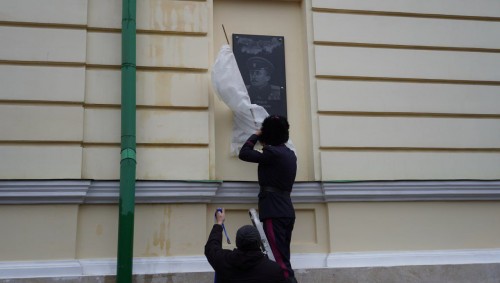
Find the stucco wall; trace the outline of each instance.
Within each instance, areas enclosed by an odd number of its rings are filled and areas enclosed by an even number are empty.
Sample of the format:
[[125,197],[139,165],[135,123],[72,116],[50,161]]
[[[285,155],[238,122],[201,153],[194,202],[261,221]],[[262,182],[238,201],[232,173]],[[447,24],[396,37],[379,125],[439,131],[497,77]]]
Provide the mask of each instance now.
[[495,248],[500,247],[500,222],[498,202],[429,202],[425,203],[413,202],[396,203],[384,202],[377,203],[335,203],[329,204],[329,216],[330,238],[332,252],[387,251],[399,251],[481,249]]
[[[280,36],[284,36],[287,95],[288,119],[291,125],[290,136],[297,150],[298,162],[297,181],[311,181],[315,179],[314,173],[311,138],[310,102],[311,95],[308,90],[306,40],[306,20],[303,16],[303,7],[299,1],[231,1],[219,0],[214,2],[213,32],[214,56],[218,53],[219,49],[223,44],[227,44],[222,28],[224,24],[229,40],[231,40],[231,34],[250,34]],[[215,96],[213,100],[215,119],[215,135],[214,139],[215,151],[215,167],[216,179],[253,181],[257,180],[256,165],[242,162],[236,157],[230,155],[230,146],[232,126],[232,112],[224,103]]]
[[[0,77],[3,89],[0,93],[1,123],[0,153],[5,157],[0,164],[0,178],[14,179],[117,179],[119,175],[119,159],[120,127],[121,1],[56,1],[46,1],[40,10],[38,1],[2,2],[1,26]],[[138,179],[210,180],[209,142],[210,126],[208,73],[210,53],[208,31],[211,14],[210,1],[155,1],[139,1],[137,28],[137,106]]]
[[421,1],[357,1],[331,1],[313,0],[312,5],[312,17],[314,49],[314,66],[318,116],[318,140],[322,180],[457,179],[498,179],[500,162],[498,151],[500,139],[498,128],[499,111],[489,106],[499,104],[500,78],[497,72],[500,68],[498,54],[500,26],[498,18],[498,4],[490,1],[475,1],[473,5],[467,1],[435,1],[423,5]]
[[[404,5],[384,0],[375,8],[368,2],[334,1],[171,1],[149,0],[138,4],[137,79],[137,105],[138,179],[159,180],[207,179],[256,180],[255,166],[243,163],[228,154],[232,120],[230,110],[214,96],[209,83],[210,66],[220,46],[226,42],[220,25],[225,23],[228,33],[285,35],[289,119],[292,125],[291,136],[297,148],[299,160],[298,180],[485,179],[496,179],[500,168],[498,118],[499,65],[498,56],[500,25],[493,11],[496,4],[486,1],[477,2],[472,10],[465,1],[447,10],[447,1],[438,1],[424,7],[412,1]],[[33,1],[4,2],[2,10],[0,69],[2,88],[0,93],[1,123],[0,151],[3,156],[0,177],[11,179],[117,179],[120,135],[119,119],[120,91],[120,35],[121,1],[51,1],[46,6],[59,5],[61,15],[54,16],[52,10],[43,8],[37,14],[31,13]]]

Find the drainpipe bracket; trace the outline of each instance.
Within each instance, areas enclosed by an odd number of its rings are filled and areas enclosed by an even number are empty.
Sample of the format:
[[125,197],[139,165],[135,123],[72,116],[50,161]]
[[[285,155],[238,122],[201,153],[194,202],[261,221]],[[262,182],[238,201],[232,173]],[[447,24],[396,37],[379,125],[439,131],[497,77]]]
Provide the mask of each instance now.
[[121,151],[121,161],[125,160],[126,159],[134,159],[132,160],[136,161],[136,154],[135,150],[134,150],[130,148],[126,148]]

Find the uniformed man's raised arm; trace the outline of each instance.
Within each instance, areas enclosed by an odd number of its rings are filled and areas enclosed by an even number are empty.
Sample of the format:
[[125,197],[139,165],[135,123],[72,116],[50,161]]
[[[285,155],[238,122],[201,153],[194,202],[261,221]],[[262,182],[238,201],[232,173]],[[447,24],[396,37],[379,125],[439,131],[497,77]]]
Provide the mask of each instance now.
[[243,160],[244,161],[257,163],[260,162],[260,161],[262,157],[262,153],[255,150],[254,149],[255,146],[259,139],[259,131],[258,133],[251,135],[243,145],[239,153],[239,159]]

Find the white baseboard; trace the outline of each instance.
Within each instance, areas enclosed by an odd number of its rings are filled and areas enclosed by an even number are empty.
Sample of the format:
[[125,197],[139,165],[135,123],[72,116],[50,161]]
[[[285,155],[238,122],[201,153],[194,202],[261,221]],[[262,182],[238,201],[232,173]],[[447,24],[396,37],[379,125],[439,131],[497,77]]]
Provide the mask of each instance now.
[[[434,251],[394,252],[346,253],[316,254],[292,254],[292,265],[294,269],[337,268],[358,267],[401,266],[428,265],[474,264],[500,263],[500,249],[490,249],[486,250],[456,250]],[[0,279],[55,277],[92,276],[116,275],[116,259],[85,259],[83,260],[72,260],[0,262]],[[178,273],[209,272],[213,270],[204,256],[181,256],[177,257],[139,258],[134,258],[133,269],[133,274],[155,274]]]
[[[134,258],[133,267],[133,274],[151,274],[174,273],[199,272],[209,272],[213,270],[204,256],[183,256],[181,257],[169,257],[147,258]],[[83,275],[112,275],[116,274],[116,259],[96,260],[88,259],[90,260],[81,260],[79,261],[82,267]]]
[[368,267],[391,266],[404,266],[427,265],[443,265],[474,264],[500,263],[500,249],[487,249],[483,250],[448,250],[426,251],[396,252],[380,252],[358,253],[333,253],[328,256],[327,261],[327,268],[356,267]]
[[0,279],[23,278],[50,277],[57,277],[78,276],[82,276],[82,268],[80,264],[77,260],[57,260],[53,261],[30,261],[0,262]]

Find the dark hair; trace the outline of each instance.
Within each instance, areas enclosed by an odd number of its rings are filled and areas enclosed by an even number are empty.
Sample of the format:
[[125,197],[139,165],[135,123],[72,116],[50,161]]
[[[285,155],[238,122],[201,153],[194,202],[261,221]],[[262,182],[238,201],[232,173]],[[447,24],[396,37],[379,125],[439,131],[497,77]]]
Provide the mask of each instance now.
[[289,138],[289,123],[285,117],[276,115],[268,116],[262,123],[260,141],[268,145],[274,145],[272,146],[280,145],[287,142]]

